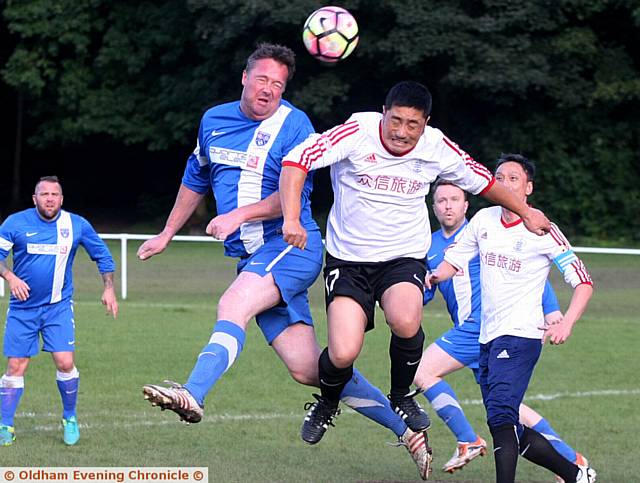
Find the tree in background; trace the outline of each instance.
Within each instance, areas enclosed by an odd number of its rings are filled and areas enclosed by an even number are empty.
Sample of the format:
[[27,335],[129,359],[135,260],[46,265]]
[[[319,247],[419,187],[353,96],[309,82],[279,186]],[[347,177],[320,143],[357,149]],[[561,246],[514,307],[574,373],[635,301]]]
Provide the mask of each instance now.
[[210,105],[238,97],[243,60],[260,39],[288,44],[298,53],[298,72],[285,96],[308,112],[319,130],[346,119],[352,111],[380,109],[386,89],[398,80],[410,78],[427,83],[434,95],[433,124],[449,133],[481,161],[489,164],[500,152],[521,151],[537,162],[541,172],[534,202],[549,214],[571,238],[577,236],[640,241],[640,222],[634,212],[640,201],[639,125],[640,101],[639,53],[640,7],[633,0],[457,0],[353,0],[342,5],[356,15],[361,31],[360,45],[348,60],[328,68],[306,55],[299,36],[306,16],[321,4],[315,1],[164,0],[136,2],[97,0],[7,0],[3,15],[16,46],[1,73],[6,84],[24,97],[28,144],[40,148],[85,142],[93,136],[105,136],[118,145],[142,146],[149,150],[146,159],[155,164],[165,150],[181,148],[185,154],[191,151],[198,117]]

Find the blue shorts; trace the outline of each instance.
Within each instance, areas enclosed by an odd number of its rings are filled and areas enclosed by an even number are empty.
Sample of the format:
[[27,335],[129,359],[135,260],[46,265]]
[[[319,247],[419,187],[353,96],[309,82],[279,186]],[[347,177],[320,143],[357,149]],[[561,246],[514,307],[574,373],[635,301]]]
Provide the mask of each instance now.
[[280,235],[269,240],[259,249],[250,256],[240,261],[237,267],[238,273],[245,271],[255,273],[262,276],[272,274],[281,295],[282,303],[257,315],[256,320],[267,341],[271,345],[274,339],[289,326],[301,322],[312,326],[313,322],[309,306],[307,289],[315,282],[322,268],[323,247],[322,238],[319,230],[308,231],[307,246],[301,250],[285,243]]
[[75,330],[72,300],[68,299],[57,303],[45,305],[34,308],[10,308],[8,312],[5,330],[3,351],[5,357],[31,357],[39,353],[39,333],[43,337],[42,350],[48,352],[66,352],[75,350]]
[[487,416],[487,423],[490,428],[498,427],[504,425],[519,426],[519,408],[542,350],[541,340],[512,336],[500,336],[486,344],[480,344],[479,370],[480,374],[479,380]]
[[463,365],[472,369],[478,383],[478,374],[480,350],[480,345],[478,341],[479,334],[475,332],[471,332],[460,329],[460,327],[453,327],[434,341],[440,348]]

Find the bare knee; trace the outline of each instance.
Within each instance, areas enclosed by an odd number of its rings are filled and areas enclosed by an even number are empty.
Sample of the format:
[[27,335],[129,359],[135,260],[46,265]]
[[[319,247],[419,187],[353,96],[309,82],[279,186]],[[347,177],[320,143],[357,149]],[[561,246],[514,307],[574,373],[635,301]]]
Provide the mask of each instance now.
[[319,385],[317,366],[314,370],[310,368],[305,369],[289,368],[289,373],[293,379],[293,380],[302,385],[318,387]]
[[8,359],[6,375],[11,376],[22,377],[25,373],[29,364],[30,358],[17,358],[12,357]]
[[410,338],[416,335],[420,328],[421,322],[421,318],[418,316],[413,317],[413,316],[406,315],[401,317],[396,318],[392,321],[389,321],[388,323],[392,332],[397,336],[403,338]]

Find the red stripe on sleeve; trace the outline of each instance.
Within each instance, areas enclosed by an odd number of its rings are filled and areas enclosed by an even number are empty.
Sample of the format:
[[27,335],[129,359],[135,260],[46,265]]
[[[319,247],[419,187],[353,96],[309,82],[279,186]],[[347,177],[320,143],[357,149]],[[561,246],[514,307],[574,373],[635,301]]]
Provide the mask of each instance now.
[[484,194],[492,187],[495,182],[496,181],[494,177],[491,177],[488,184],[479,194],[479,195],[483,195]]
[[286,166],[290,166],[298,168],[302,170],[306,173],[308,173],[309,170],[299,163],[292,161],[291,161],[286,160],[282,162],[282,166],[284,167]]

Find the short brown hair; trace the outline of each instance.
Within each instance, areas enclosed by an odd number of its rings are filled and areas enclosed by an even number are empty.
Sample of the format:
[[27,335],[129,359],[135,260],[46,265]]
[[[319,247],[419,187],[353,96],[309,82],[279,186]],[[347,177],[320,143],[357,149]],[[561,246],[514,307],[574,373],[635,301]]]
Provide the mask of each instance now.
[[264,43],[259,43],[253,53],[248,57],[245,69],[248,73],[252,68],[257,60],[266,59],[272,59],[286,66],[288,70],[287,82],[293,78],[295,71],[295,54],[291,49],[285,46],[263,42]]
[[434,184],[433,183],[433,187],[432,192],[435,197],[435,193],[438,187],[445,185],[449,185],[454,186],[458,188],[463,192],[465,201],[468,201],[468,192],[464,190],[452,182],[441,178],[438,178]]
[[37,189],[40,183],[45,182],[47,182],[56,183],[60,185],[62,192],[62,187],[58,177],[54,175],[50,175],[52,176],[44,176],[39,179],[35,186],[34,191],[34,195],[37,191]]

